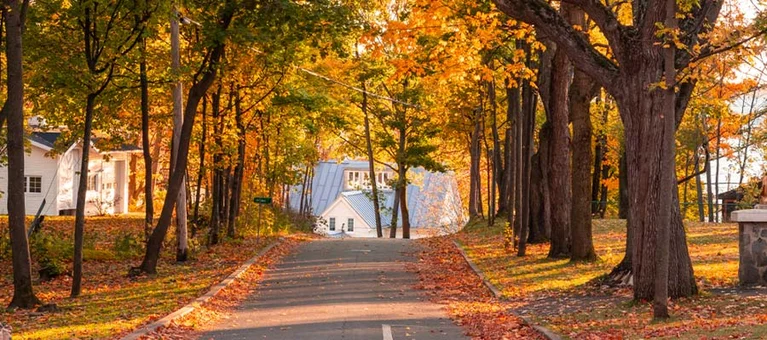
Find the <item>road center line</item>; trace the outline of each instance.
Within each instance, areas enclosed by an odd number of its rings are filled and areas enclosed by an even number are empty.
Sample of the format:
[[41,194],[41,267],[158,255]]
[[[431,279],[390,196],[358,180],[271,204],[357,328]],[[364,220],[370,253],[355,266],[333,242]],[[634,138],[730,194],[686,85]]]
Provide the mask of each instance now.
[[391,326],[387,324],[382,324],[383,340],[393,340]]

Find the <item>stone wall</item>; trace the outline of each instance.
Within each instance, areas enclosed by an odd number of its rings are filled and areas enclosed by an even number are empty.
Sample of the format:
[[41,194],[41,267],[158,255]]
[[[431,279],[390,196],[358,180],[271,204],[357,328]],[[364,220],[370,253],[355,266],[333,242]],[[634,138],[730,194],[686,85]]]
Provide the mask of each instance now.
[[739,253],[740,257],[739,270],[739,279],[741,285],[767,285],[767,222],[739,222]]

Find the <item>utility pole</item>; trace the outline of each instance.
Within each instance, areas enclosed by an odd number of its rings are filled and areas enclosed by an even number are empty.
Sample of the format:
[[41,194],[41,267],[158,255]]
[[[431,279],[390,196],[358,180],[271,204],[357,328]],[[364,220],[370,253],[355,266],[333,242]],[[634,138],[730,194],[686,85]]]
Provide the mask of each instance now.
[[[179,22],[180,14],[174,4],[170,25],[171,29],[171,65],[172,73],[176,80],[172,94],[173,98],[173,127],[172,138],[171,169],[175,169],[175,165],[177,161],[178,149],[180,142],[181,128],[183,124],[183,118],[182,109],[183,105],[182,90],[182,83],[180,77],[180,53]],[[186,262],[188,255],[187,224],[186,176],[184,178],[178,196],[176,204],[177,234],[177,254],[176,259],[180,262]]]

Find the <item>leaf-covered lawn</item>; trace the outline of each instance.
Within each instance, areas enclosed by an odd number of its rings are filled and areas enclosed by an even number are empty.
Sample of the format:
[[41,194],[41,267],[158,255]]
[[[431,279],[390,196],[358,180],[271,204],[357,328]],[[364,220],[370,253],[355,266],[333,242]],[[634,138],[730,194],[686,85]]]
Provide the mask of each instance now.
[[[186,264],[175,264],[172,239],[166,243],[156,277],[142,277],[131,279],[126,276],[130,267],[140,264],[141,254],[128,254],[115,250],[115,243],[120,235],[131,234],[142,235],[143,218],[94,217],[87,220],[83,289],[82,297],[70,299],[71,278],[65,274],[49,282],[36,283],[34,287],[36,294],[45,303],[55,303],[62,311],[53,313],[38,313],[31,311],[0,312],[0,321],[12,325],[14,339],[39,339],[108,338],[129,332],[141,325],[160,318],[198,297],[237,268],[242,262],[253,256],[263,247],[271,242],[273,238],[262,238],[258,245],[254,239],[235,240],[211,248],[197,247]],[[57,236],[68,242],[72,237],[73,218],[68,217],[47,218],[42,232]],[[10,301],[12,293],[12,272],[9,258],[1,258],[0,263],[0,306],[6,306]],[[7,220],[0,220],[0,233],[7,235]],[[37,278],[37,263],[33,256],[33,278]],[[65,265],[71,271],[71,259]]]
[[450,240],[443,237],[418,240],[423,247],[418,254],[419,261],[408,265],[408,269],[419,274],[420,282],[415,288],[423,290],[436,302],[446,305],[450,317],[465,329],[467,334],[476,339],[544,339],[532,327],[523,324],[521,319],[508,312],[504,305],[492,296],[483,283],[471,270]]
[[730,224],[687,223],[688,243],[696,277],[702,293],[695,298],[678,300],[671,303],[673,318],[667,322],[651,323],[651,309],[649,303],[632,303],[630,288],[615,289],[597,284],[595,279],[606,274],[622,259],[625,246],[625,222],[621,220],[594,220],[594,243],[600,260],[595,263],[570,263],[568,259],[547,259],[548,245],[532,245],[528,247],[528,255],[522,258],[504,253],[501,229],[474,224],[455,236],[463,245],[468,254],[500,289],[508,300],[508,306],[519,312],[528,313],[560,334],[577,339],[609,339],[665,337],[696,339],[733,338],[767,338],[767,291],[757,289],[748,291],[734,289],[737,285],[738,254],[737,225]]

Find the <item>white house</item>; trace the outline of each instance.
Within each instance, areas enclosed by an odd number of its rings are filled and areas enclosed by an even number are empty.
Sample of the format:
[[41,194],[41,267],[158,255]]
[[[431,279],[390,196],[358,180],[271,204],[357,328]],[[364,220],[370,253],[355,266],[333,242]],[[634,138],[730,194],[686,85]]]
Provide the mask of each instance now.
[[[331,235],[344,235],[356,237],[376,237],[375,216],[370,188],[370,181],[368,161],[346,161],[341,162],[329,161],[321,162],[314,168],[314,176],[306,191],[304,206],[311,207],[311,213],[318,217],[318,228],[321,233]],[[460,229],[466,221],[457,187],[457,183],[452,173],[437,173],[418,168],[408,172],[407,203],[410,215],[411,236],[417,237],[435,234],[451,233]],[[396,178],[396,174],[388,168],[381,168],[376,171],[376,182],[381,194],[381,219],[387,236],[391,225],[394,192],[390,186],[390,181]],[[291,187],[288,207],[296,212],[301,205],[302,186]],[[401,215],[397,224],[401,227]]]
[[[62,153],[58,154],[51,153],[60,133],[56,132],[34,132],[27,136],[31,146],[25,157],[25,199],[27,215],[36,215],[39,209],[42,215],[66,215],[73,214],[76,206],[77,189],[79,178],[82,143],[75,143]],[[128,174],[129,170],[128,165],[131,153],[140,152],[138,148],[130,146],[124,146],[115,151],[98,150],[90,143],[88,186],[86,196],[86,215],[107,214],[119,214],[128,212]],[[0,167],[0,214],[7,214],[7,185],[7,167]]]

